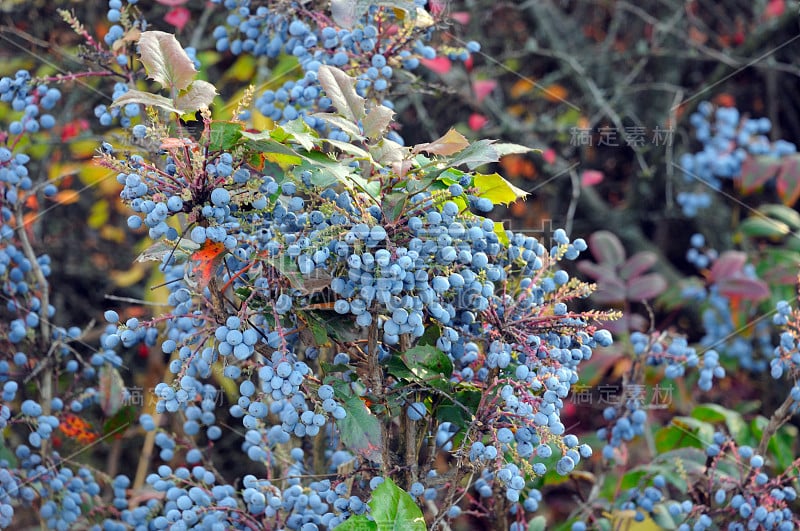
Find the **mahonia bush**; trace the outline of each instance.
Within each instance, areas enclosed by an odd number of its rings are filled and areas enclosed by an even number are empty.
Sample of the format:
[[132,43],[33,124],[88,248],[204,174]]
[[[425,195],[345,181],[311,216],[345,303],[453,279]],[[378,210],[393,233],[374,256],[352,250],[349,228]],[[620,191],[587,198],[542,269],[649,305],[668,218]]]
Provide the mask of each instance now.
[[[575,260],[588,244],[558,228],[545,242],[486,218],[495,206],[523,199],[526,194],[497,174],[480,171],[504,155],[526,153],[529,147],[484,140],[471,142],[453,129],[432,142],[406,147],[398,134],[390,98],[393,88],[416,80],[407,73],[434,56],[437,9],[422,2],[332,2],[329,13],[311,3],[264,6],[226,0],[226,22],[213,29],[216,51],[259,56],[272,66],[289,56],[301,68],[298,76],[259,93],[251,86],[224,116],[214,108],[219,87],[199,78],[198,54],[167,33],[150,29],[133,1],[109,0],[107,18],[112,25],[102,41],[93,39],[71,12],[61,15],[86,41],[80,52],[94,74],[111,80],[112,103],[94,108],[100,126],[122,126],[127,143],[110,131],[95,160],[115,173],[131,230],[145,229],[151,244],[138,260],[157,262],[168,292],[168,310],[159,316],[122,318],[109,308],[97,348],[84,329],[55,327],[49,257],[36,254],[29,221],[37,195],[54,196],[58,187],[31,177],[25,148],[51,130],[61,91],[48,85],[77,79],[70,75],[34,80],[26,70],[0,80],[0,100],[11,109],[0,147],[0,273],[4,311],[0,326],[0,379],[2,383],[0,470],[0,528],[17,528],[31,512],[43,527],[55,529],[325,529],[442,528],[466,514],[515,531],[544,528],[542,487],[572,476],[594,450],[565,427],[562,413],[584,363],[613,340],[601,323],[619,318],[620,312],[574,309],[595,287],[570,276],[563,262]],[[661,451],[648,466],[625,473],[616,499],[594,496],[577,508],[567,527],[608,529],[624,513],[669,529],[795,529],[795,460],[770,461],[770,443],[797,408],[800,314],[781,300],[773,324],[786,328],[769,364],[773,378],[793,380],[790,396],[772,417],[745,429],[739,413],[705,405],[660,431]],[[696,351],[685,338],[669,331],[630,334],[631,368],[626,386],[642,385],[646,367],[664,368],[665,378],[685,378],[686,367],[698,369],[697,386],[704,391],[726,375],[716,350]],[[146,434],[137,475],[112,476],[57,449],[55,435],[62,434],[89,448],[109,437],[136,430]],[[648,433],[650,414],[634,393],[603,412],[598,447],[609,470],[624,458],[627,443]],[[169,357],[168,373],[154,389],[155,409],[131,419],[123,356],[142,344]],[[217,450],[233,440],[249,473],[233,479],[217,462]],[[461,49],[441,47],[439,51],[463,60],[480,48],[474,42]],[[267,128],[252,129],[250,106],[272,121]],[[101,440],[87,419],[99,411],[106,420]],[[743,259],[727,254],[720,263],[738,263],[736,286],[742,286]],[[193,114],[200,128],[190,132],[180,120]],[[711,275],[722,296],[729,277]],[[652,298],[664,289],[641,285]],[[705,429],[724,420],[725,430]]]

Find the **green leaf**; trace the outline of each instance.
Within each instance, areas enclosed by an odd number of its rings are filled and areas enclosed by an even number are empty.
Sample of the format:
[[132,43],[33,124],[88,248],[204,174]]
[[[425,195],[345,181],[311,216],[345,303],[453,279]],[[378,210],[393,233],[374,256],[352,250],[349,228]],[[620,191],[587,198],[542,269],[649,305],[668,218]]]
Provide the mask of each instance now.
[[103,436],[113,434],[120,437],[124,434],[127,429],[127,427],[137,422],[137,412],[136,407],[132,405],[122,407],[113,417],[107,419],[103,426]]
[[670,530],[677,528],[678,524],[673,518],[664,504],[658,504],[654,506],[650,516],[654,523],[660,527],[658,528]]
[[15,452],[8,447],[5,442],[5,438],[0,433],[0,460],[4,460],[8,462],[10,467],[15,467],[18,465],[18,461]]
[[269,132],[253,133],[246,131],[242,131],[242,137],[245,138],[247,148],[257,152],[267,160],[279,164],[285,164],[296,165],[303,163],[303,158],[295,151],[291,148],[272,139]]
[[193,82],[197,73],[193,62],[174,35],[159,31],[145,31],[140,36],[138,42],[141,60],[149,77],[159,83],[166,89],[184,90]]
[[314,113],[312,116],[320,119],[326,122],[335,128],[339,128],[353,139],[356,140],[363,140],[363,137],[357,124],[350,120],[338,114],[332,113],[323,113]]
[[800,229],[800,213],[789,207],[779,204],[766,204],[761,206],[756,210],[765,216],[782,222],[789,226],[792,230],[796,230]]
[[451,376],[453,369],[453,364],[449,357],[439,349],[433,346],[417,346],[408,350],[402,354],[402,358],[405,363],[415,374],[424,379],[434,376],[440,376],[446,378]]
[[482,397],[482,392],[475,390],[468,389],[459,391],[454,395],[455,403],[451,402],[443,404],[436,409],[436,415],[437,419],[443,422],[451,422],[455,425],[463,429],[468,427],[474,419],[474,416]]
[[214,151],[230,151],[242,137],[243,126],[240,122],[220,121],[212,121],[210,125],[210,135],[208,145],[209,150]]
[[134,89],[130,89],[111,103],[111,107],[118,106],[122,106],[133,103],[156,107],[178,114],[183,114],[180,110],[173,105],[173,101],[163,96],[150,93]]
[[478,190],[478,196],[489,199],[495,204],[503,204],[507,205],[521,198],[524,198],[528,193],[512,184],[497,173],[487,175],[478,173],[473,177],[473,184]]
[[387,364],[387,371],[396,378],[408,381],[415,380],[415,375],[406,364],[399,356],[393,355],[389,360]]
[[455,183],[459,183],[461,178],[467,174],[460,170],[453,168],[449,168],[442,172],[438,175],[437,180],[443,183],[448,187]]
[[176,100],[176,107],[184,114],[189,113],[193,113],[198,110],[208,108],[216,95],[217,91],[214,85],[208,82],[201,80],[197,80],[192,82],[187,91],[178,96]]
[[391,123],[394,115],[394,111],[382,105],[370,109],[363,121],[364,136],[371,139],[376,139],[381,138],[384,133]]
[[453,166],[466,165],[468,169],[473,170],[482,165],[499,161],[499,155],[493,145],[494,141],[490,140],[479,140],[460,152],[452,159],[448,162]]
[[531,519],[528,523],[528,531],[545,531],[547,528],[547,521],[545,516],[540,515]]
[[371,160],[371,155],[363,149],[349,142],[345,142],[338,140],[330,139],[326,139],[326,142],[343,153],[349,154],[359,159],[366,160]]
[[425,331],[418,341],[418,345],[426,345],[435,346],[438,339],[441,335],[441,330],[439,326],[435,324],[430,324],[426,327]]
[[426,531],[426,526],[422,512],[413,499],[410,494],[401,489],[390,478],[386,478],[373,492],[372,498],[368,504],[371,509],[371,515],[375,521],[378,531]]
[[657,451],[661,453],[684,447],[691,447],[702,448],[702,442],[696,437],[692,431],[682,426],[673,424],[659,428],[655,435],[654,440]]
[[500,157],[511,154],[520,154],[532,152],[539,152],[542,150],[535,149],[525,146],[517,144],[511,143],[495,143],[494,147]]
[[[767,447],[768,451],[775,460],[778,469],[785,470],[791,466],[795,458],[794,444],[798,436],[798,431],[796,427],[791,425],[783,425],[770,440]],[[751,421],[750,426],[754,436],[759,441],[762,437],[764,428],[769,424],[768,419],[760,415]]]
[[789,226],[782,222],[774,219],[757,216],[752,216],[739,223],[738,232],[747,237],[752,238],[766,238],[777,241],[789,234],[791,230]]
[[311,152],[315,146],[319,144],[320,140],[315,131],[302,119],[296,119],[281,125],[278,125],[271,130],[270,134],[272,138],[281,143],[285,143],[288,139],[298,144],[304,149]]
[[355,80],[340,69],[327,65],[321,65],[318,71],[318,79],[326,94],[331,100],[338,113],[349,120],[354,123],[364,118],[366,114],[365,109],[365,100],[355,92]]
[[336,531],[376,531],[378,527],[375,521],[369,520],[367,516],[362,514],[352,516],[337,526],[335,527]]
[[725,423],[727,430],[735,440],[741,444],[743,439],[746,437],[749,431],[747,424],[740,413],[723,407],[719,405],[710,403],[699,405],[691,412],[691,417],[695,418],[702,421],[713,423]]
[[346,447],[361,456],[379,464],[382,460],[381,451],[382,444],[380,422],[369,410],[361,399],[354,395],[348,384],[340,380],[335,380],[328,383],[334,387],[336,396],[342,404],[347,414],[343,419],[336,420],[342,441]]
[[330,339],[327,332],[324,320],[319,317],[315,312],[298,312],[298,315],[303,317],[311,332],[317,346],[325,346],[330,344]]

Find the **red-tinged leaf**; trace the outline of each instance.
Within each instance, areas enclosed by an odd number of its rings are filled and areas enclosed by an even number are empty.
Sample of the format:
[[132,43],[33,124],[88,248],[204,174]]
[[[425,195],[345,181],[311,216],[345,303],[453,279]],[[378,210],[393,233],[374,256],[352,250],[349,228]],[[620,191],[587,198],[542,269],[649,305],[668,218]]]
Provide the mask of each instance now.
[[209,284],[214,274],[224,255],[225,246],[221,243],[208,240],[202,247],[191,255],[191,260],[194,262],[193,267],[193,272],[194,280],[201,291]]
[[649,251],[642,251],[635,254],[624,262],[619,271],[620,278],[628,279],[641,274],[653,267],[656,263],[658,259],[657,255],[653,252]]
[[433,59],[421,59],[421,63],[426,67],[435,73],[442,75],[450,71],[452,67],[452,62],[446,57],[437,57]]
[[484,127],[489,121],[486,117],[478,113],[474,113],[469,116],[468,121],[468,125],[471,130],[477,131]]
[[126,395],[126,389],[122,378],[116,368],[106,365],[100,369],[99,380],[99,395],[101,408],[107,417],[111,417],[123,406]]
[[621,279],[617,278],[607,278],[597,282],[597,289],[592,295],[593,299],[598,303],[603,304],[614,304],[622,302],[626,299],[627,290],[625,285]]
[[497,86],[497,81],[493,80],[478,80],[473,83],[473,90],[477,103],[481,103]]
[[719,282],[726,279],[742,276],[742,270],[747,260],[747,255],[739,251],[725,251],[719,257],[712,266],[710,272],[710,280],[713,282]]
[[188,2],[188,0],[156,0],[157,3],[170,7],[175,7],[180,6]]
[[747,194],[754,192],[779,173],[781,166],[781,162],[778,158],[763,156],[747,156],[743,162],[737,183],[742,193]]
[[727,297],[735,297],[756,302],[766,299],[770,296],[769,286],[764,282],[760,280],[743,277],[738,277],[734,278],[726,278],[717,283],[718,289],[720,294]]
[[667,283],[665,278],[659,273],[652,273],[631,278],[627,284],[627,299],[633,301],[642,301],[652,299],[664,292],[667,288]]
[[800,198],[800,155],[794,155],[790,157],[786,157],[781,166],[780,172],[777,178],[776,186],[777,192],[781,200],[785,205],[790,206],[794,205]]
[[470,21],[471,16],[469,12],[453,12],[449,14],[449,18],[460,24],[464,25],[468,25]]
[[589,247],[592,254],[598,263],[606,266],[610,268],[616,268],[623,264],[626,258],[626,253],[622,244],[618,237],[610,231],[601,230],[592,234],[589,238]]
[[169,24],[175,27],[178,31],[182,31],[185,26],[188,22],[190,18],[190,13],[188,9],[184,7],[176,7],[168,12],[164,17],[164,20]]
[[103,435],[106,436],[112,435],[116,439],[122,439],[129,426],[136,423],[138,417],[136,407],[132,405],[128,405],[123,407],[112,417],[107,420],[103,426]]
[[590,187],[598,184],[603,181],[604,177],[603,172],[596,170],[586,170],[582,172],[580,178],[580,182],[582,187]]
[[543,160],[548,164],[554,164],[556,160],[556,153],[554,149],[550,148],[545,150],[542,153]]
[[608,279],[613,279],[618,278],[616,271],[603,265],[587,260],[580,260],[576,265],[579,271],[596,281],[602,281]]
[[430,154],[448,156],[459,152],[470,146],[468,140],[460,133],[454,129],[450,129],[446,134],[433,142],[420,144],[413,147],[412,153],[426,152]]
[[769,0],[765,8],[762,16],[764,20],[767,20],[780,17],[784,13],[786,6],[785,0]]

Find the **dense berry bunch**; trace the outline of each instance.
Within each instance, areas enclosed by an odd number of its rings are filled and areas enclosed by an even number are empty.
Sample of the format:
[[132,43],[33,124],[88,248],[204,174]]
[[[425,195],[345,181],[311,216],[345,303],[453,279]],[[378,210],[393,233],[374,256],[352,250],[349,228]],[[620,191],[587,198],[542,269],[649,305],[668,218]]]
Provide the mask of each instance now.
[[[215,28],[213,33],[218,51],[272,58],[292,57],[300,64],[302,75],[285,80],[279,88],[266,90],[258,96],[255,105],[261,114],[277,122],[282,123],[301,117],[312,127],[328,133],[329,138],[346,141],[350,138],[347,132],[313,114],[319,111],[328,111],[332,102],[322,91],[317,74],[320,65],[329,65],[342,69],[357,78],[356,89],[358,94],[375,102],[391,107],[390,99],[393,84],[404,77],[402,71],[414,71],[423,59],[434,59],[438,52],[430,43],[434,33],[434,18],[424,8],[425,0],[397,10],[385,6],[352,4],[353,14],[325,17],[309,18],[305,6],[293,6],[289,9],[266,6],[252,7],[249,2],[230,0],[221,3],[229,10],[225,23]],[[466,60],[471,52],[477,52],[481,47],[472,41],[464,48],[448,49],[446,53],[456,59]],[[397,141],[402,141],[396,133],[390,132],[388,137]],[[405,83],[410,82],[410,76],[405,76]],[[364,12],[357,12],[363,6]]]
[[738,110],[732,107],[715,107],[709,102],[702,102],[690,118],[690,122],[695,131],[695,137],[704,147],[696,153],[686,153],[680,157],[680,164],[687,187],[678,193],[676,198],[686,216],[693,217],[701,210],[708,208],[711,204],[711,196],[708,190],[720,190],[724,181],[730,181],[740,176],[742,165],[748,157],[764,155],[779,158],[795,153],[797,149],[793,143],[782,140],[771,142],[767,136],[772,126],[768,118],[742,118]]

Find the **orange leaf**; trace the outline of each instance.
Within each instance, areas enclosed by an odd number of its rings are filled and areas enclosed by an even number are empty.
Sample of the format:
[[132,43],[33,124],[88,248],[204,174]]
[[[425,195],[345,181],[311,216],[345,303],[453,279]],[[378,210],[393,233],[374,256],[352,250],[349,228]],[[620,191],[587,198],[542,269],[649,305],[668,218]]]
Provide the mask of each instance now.
[[528,179],[534,179],[536,176],[536,168],[532,161],[525,157],[517,154],[512,154],[501,157],[500,165],[503,169],[504,174],[511,178],[522,177]]
[[535,82],[533,80],[526,78],[522,78],[517,81],[511,86],[510,91],[510,96],[515,99],[517,99],[526,94],[530,93],[536,86]]
[[556,102],[563,101],[567,97],[568,93],[567,89],[561,85],[556,84],[552,84],[543,90],[543,97],[548,101],[552,102]]
[[727,93],[721,93],[716,96],[713,101],[719,106],[726,107],[736,107],[735,98],[731,94]]
[[208,286],[224,254],[225,248],[224,244],[207,240],[200,249],[194,252],[191,256],[191,260],[194,262],[193,269],[194,278],[201,290]]
[[65,205],[76,203],[80,199],[80,195],[78,191],[69,189],[59,191],[55,194],[54,199],[57,203]]
[[65,413],[63,417],[60,419],[59,428],[64,435],[75,440],[81,444],[88,444],[94,442],[99,436],[93,430],[92,425],[83,419],[71,413]]

